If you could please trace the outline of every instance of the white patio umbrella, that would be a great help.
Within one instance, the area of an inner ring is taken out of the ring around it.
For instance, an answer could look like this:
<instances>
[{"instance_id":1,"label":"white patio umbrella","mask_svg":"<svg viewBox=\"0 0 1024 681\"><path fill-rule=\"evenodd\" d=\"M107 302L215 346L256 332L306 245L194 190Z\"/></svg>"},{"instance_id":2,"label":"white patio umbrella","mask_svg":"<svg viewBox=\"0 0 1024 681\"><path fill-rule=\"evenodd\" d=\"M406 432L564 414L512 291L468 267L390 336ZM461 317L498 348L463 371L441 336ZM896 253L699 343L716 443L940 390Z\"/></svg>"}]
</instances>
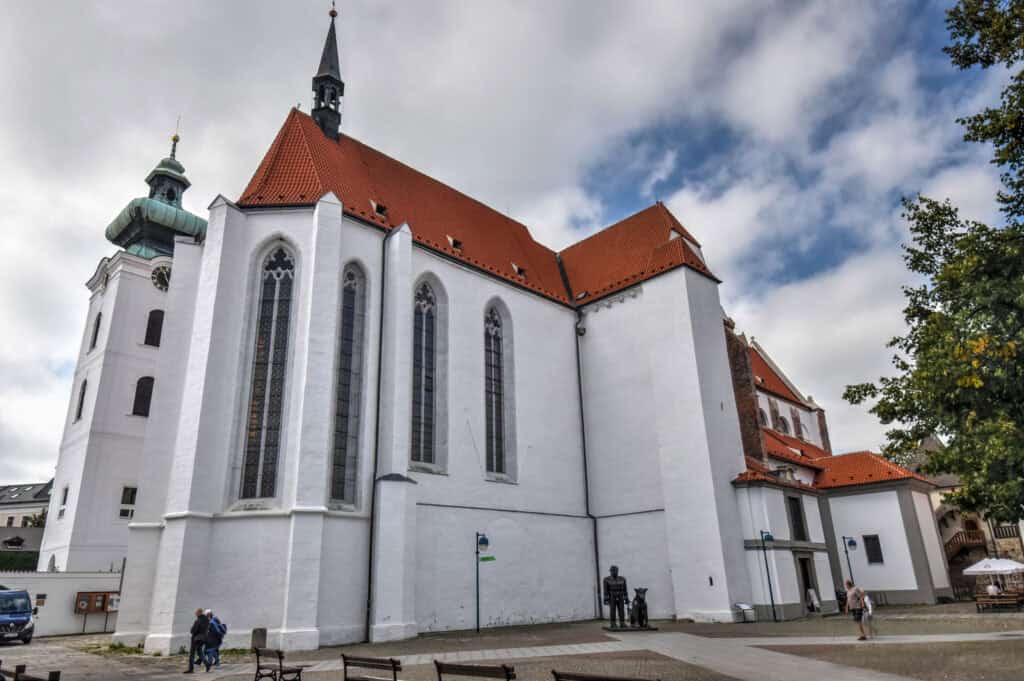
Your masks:
<instances>
[{"instance_id":1,"label":"white patio umbrella","mask_svg":"<svg viewBox=\"0 0 1024 681\"><path fill-rule=\"evenodd\" d=\"M1011 574L1024 573L1024 564L1013 560L999 558L1001 559L985 559L963 570L963 574L971 576L984 575L1007 575Z\"/></svg>"}]
</instances>

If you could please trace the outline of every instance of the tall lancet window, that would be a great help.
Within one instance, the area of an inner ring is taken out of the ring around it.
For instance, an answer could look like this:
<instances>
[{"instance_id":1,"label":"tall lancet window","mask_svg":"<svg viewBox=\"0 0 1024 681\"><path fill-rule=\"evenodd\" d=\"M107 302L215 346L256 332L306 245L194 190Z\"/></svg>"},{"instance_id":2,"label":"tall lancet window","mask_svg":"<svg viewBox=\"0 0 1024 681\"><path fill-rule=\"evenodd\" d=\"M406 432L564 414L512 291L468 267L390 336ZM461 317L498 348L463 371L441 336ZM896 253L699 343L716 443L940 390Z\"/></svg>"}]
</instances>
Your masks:
<instances>
[{"instance_id":1,"label":"tall lancet window","mask_svg":"<svg viewBox=\"0 0 1024 681\"><path fill-rule=\"evenodd\" d=\"M358 450L358 436L361 408L362 368L362 351L365 323L365 278L358 266L350 265L344 269L342 283L340 339L338 360L331 486L331 499L354 503L357 472Z\"/></svg>"},{"instance_id":2,"label":"tall lancet window","mask_svg":"<svg viewBox=\"0 0 1024 681\"><path fill-rule=\"evenodd\" d=\"M485 373L486 441L486 468L489 473L506 474L504 411L505 399L503 342L502 333L502 319L497 310L492 306L486 313L484 323Z\"/></svg>"},{"instance_id":3,"label":"tall lancet window","mask_svg":"<svg viewBox=\"0 0 1024 681\"><path fill-rule=\"evenodd\" d=\"M260 294L255 336L250 395L240 498L271 497L275 495L277 465L279 456L285 386L285 375L295 268L294 259L286 249L277 246L265 259L260 270Z\"/></svg>"},{"instance_id":4,"label":"tall lancet window","mask_svg":"<svg viewBox=\"0 0 1024 681\"><path fill-rule=\"evenodd\" d=\"M436 368L436 341L437 299L435 293L427 283L423 283L416 291L414 300L412 430L411 455L412 461L430 464L435 464Z\"/></svg>"}]
</instances>

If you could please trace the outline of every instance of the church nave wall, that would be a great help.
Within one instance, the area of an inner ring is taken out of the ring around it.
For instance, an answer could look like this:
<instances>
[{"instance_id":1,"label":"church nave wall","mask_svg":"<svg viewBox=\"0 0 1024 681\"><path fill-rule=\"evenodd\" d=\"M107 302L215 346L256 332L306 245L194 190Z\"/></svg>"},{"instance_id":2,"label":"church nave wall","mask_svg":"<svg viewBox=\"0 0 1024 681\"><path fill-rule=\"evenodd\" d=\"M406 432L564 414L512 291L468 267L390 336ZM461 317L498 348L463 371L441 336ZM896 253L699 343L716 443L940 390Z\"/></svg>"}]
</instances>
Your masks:
<instances>
[{"instance_id":1,"label":"church nave wall","mask_svg":"<svg viewBox=\"0 0 1024 681\"><path fill-rule=\"evenodd\" d=\"M420 631L472 629L475 625L475 532L484 532L490 540L490 548L485 554L496 560L480 563L480 627L593 619L596 595L591 521L584 516L572 517L418 505L417 509L416 570L416 621Z\"/></svg>"}]
</instances>

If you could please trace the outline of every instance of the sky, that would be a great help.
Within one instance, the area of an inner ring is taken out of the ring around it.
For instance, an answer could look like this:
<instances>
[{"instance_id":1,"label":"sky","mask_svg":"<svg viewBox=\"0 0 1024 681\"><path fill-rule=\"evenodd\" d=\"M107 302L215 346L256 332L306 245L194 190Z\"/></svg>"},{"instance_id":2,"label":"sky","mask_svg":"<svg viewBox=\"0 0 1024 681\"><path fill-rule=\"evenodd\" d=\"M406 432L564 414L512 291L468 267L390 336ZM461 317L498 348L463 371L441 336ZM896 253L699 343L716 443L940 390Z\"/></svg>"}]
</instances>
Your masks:
<instances>
[{"instance_id":1,"label":"sky","mask_svg":"<svg viewBox=\"0 0 1024 681\"><path fill-rule=\"evenodd\" d=\"M835 451L878 449L886 430L872 415L841 400L845 385L877 378L891 369L886 340L903 330L901 285L909 282L899 247L909 234L900 214L900 197L918 194L952 199L968 218L995 221L998 178L987 147L965 143L956 119L997 101L1005 73L954 70L944 53L946 1L787 2L764 0L621 1L345 0L339 3L338 34L346 90L342 128L347 133L525 222L536 239L557 250L660 199L701 242L710 268L721 280L722 305L741 331L756 338L801 390L826 409ZM112 2L6 2L0 29L0 229L7 252L0 274L0 320L7 341L0 345L0 484L47 480L54 472L87 310L87 281L101 258L116 252L102 232L129 199L146 194L145 175L169 150L169 138L181 116L179 155L192 182L184 208L202 216L217 194L237 199L293 105L309 111L310 88L328 24L326 1Z\"/></svg>"}]
</instances>

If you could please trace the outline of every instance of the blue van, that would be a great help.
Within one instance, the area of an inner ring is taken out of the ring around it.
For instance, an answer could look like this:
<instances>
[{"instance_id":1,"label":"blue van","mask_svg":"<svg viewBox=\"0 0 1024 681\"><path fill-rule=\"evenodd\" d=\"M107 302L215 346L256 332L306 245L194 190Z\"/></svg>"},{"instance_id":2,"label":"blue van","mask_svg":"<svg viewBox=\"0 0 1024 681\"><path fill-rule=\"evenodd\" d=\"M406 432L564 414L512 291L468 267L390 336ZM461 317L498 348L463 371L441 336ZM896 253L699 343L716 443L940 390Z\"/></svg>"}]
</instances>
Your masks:
<instances>
[{"instance_id":1,"label":"blue van","mask_svg":"<svg viewBox=\"0 0 1024 681\"><path fill-rule=\"evenodd\" d=\"M33 616L37 614L38 610L32 607L31 599L27 591L21 590L13 590L11 591L0 591L0 641L17 639L26 644L30 644L34 631L34 621Z\"/></svg>"}]
</instances>

